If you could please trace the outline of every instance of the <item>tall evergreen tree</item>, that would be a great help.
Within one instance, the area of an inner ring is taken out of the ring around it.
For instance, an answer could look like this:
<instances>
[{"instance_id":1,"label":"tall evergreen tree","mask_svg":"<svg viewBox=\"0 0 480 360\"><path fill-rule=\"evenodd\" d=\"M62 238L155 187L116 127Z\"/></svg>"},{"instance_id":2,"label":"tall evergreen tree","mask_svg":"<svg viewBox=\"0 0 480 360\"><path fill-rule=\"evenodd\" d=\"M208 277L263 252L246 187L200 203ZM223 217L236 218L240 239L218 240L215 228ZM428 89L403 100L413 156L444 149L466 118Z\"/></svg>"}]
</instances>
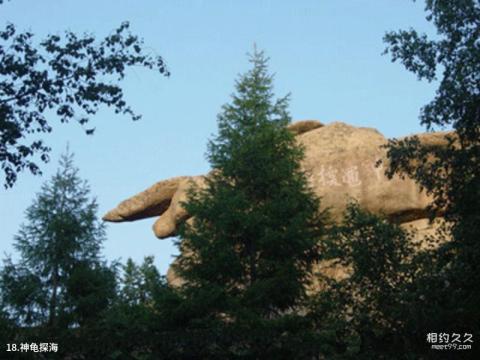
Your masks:
<instances>
[{"instance_id":1,"label":"tall evergreen tree","mask_svg":"<svg viewBox=\"0 0 480 360\"><path fill-rule=\"evenodd\" d=\"M146 256L142 264L137 264L129 258L122 268L122 275L119 279L119 291L115 301L103 315L96 325L91 327L95 335L88 336L92 340L90 348L86 354L86 358L150 359L161 359L168 358L168 345L162 332L163 319L158 316L165 306L163 299L165 293L169 291L165 278L160 275L158 270L155 266L153 256ZM101 349L97 346L100 342L102 345Z\"/></svg>"},{"instance_id":2,"label":"tall evergreen tree","mask_svg":"<svg viewBox=\"0 0 480 360\"><path fill-rule=\"evenodd\" d=\"M129 305L142 305L146 306L153 305L155 297L155 295L166 287L166 282L165 278L161 276L154 264L154 256L147 256L141 265L137 265L133 260L129 258L123 268L122 288L120 293L121 299L123 302Z\"/></svg>"},{"instance_id":3,"label":"tall evergreen tree","mask_svg":"<svg viewBox=\"0 0 480 360\"><path fill-rule=\"evenodd\" d=\"M18 325L40 327L52 330L69 326L81 324L93 318L108 305L108 301L115 293L115 269L108 268L100 256L101 243L106 239L104 226L97 217L97 202L90 198L90 190L87 183L81 180L73 163L73 155L67 153L61 157L59 169L50 181L46 182L26 212L26 222L15 237L14 247L19 252L20 258L16 264L10 258L6 260L0 275L0 282L2 290L2 301L11 318L16 320Z\"/></svg>"},{"instance_id":4,"label":"tall evergreen tree","mask_svg":"<svg viewBox=\"0 0 480 360\"><path fill-rule=\"evenodd\" d=\"M288 96L274 101L272 76L268 74L266 57L256 49L250 59L253 68L239 78L230 104L225 105L218 117L219 134L209 143L207 155L213 170L207 181L206 188L192 190L184 206L193 217L193 222L182 227L180 231L182 254L175 269L186 282L181 291L186 300L182 308L183 326L206 329L209 334L215 329L220 335L213 338L203 337L210 350L197 349L194 351L213 351L223 355L232 353L254 356L288 356L289 351L296 351L296 357L302 354L292 337L295 330L304 329L301 316L293 314L302 306L311 268L318 256L317 244L322 234L324 217L319 210L319 201L308 187L306 176L299 166L304 153L286 127L291 120L287 110Z\"/></svg>"}]
</instances>

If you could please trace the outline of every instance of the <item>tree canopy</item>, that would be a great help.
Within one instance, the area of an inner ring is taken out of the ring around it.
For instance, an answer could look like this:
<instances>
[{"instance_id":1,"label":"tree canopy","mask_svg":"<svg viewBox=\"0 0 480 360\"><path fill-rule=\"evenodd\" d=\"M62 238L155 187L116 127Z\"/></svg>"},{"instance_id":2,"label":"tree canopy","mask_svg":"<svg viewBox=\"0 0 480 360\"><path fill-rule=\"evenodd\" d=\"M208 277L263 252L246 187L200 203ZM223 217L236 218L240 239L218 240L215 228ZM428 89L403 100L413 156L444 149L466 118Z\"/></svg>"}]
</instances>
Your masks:
<instances>
[{"instance_id":1,"label":"tree canopy","mask_svg":"<svg viewBox=\"0 0 480 360\"><path fill-rule=\"evenodd\" d=\"M480 137L480 3L476 0L426 0L427 19L435 24L439 33L433 40L415 30L391 32L385 36L386 52L423 80L439 80L439 88L432 102L423 107L420 117L427 129L445 128L456 130L447 136L447 145L422 144L416 136L388 142L389 174L412 177L434 198L430 212L447 220L439 232L416 243L409 232L388 220L350 204L340 224L328 223L328 213L319 210L321 203L309 188L305 174L300 167L303 151L286 127L289 122L288 96L276 100L265 54L256 50L250 57L252 68L235 82L235 92L218 116L218 134L208 144L207 157L212 167L204 188L193 187L182 204L192 217L179 228L180 253L172 269L184 282L179 288L170 287L154 266L153 257L146 257L140 266L129 259L119 277L118 267L105 264L99 253L105 237L104 226L96 217L97 206L86 183L81 180L70 156L63 156L57 174L43 186L26 212L26 220L14 240L21 260L7 258L0 273L0 337L6 343L39 339L39 334L61 344L61 351L51 358L192 359L239 358L294 359L390 359L437 358L445 354L429 348L428 333L470 335L475 339L480 330L480 267ZM37 54L30 46L32 36L27 33L17 34L14 26L7 26L0 36L10 47L0 46L0 56L7 60L0 69L9 69L0 82L0 108L7 115L1 135L9 137L8 128L19 122L19 132L41 126L46 112L54 109L64 122L76 118L77 110L93 116L102 103L137 118L119 94L96 76L123 77L130 56L135 55L136 36L129 41L127 24L100 43L68 33L61 39L48 37ZM23 165L11 167L14 175L29 164L34 153L22 149L23 134L3 151L18 151ZM147 56L140 63L167 73L163 63ZM446 356L474 357L475 349L452 349ZM26 94L3 104L1 98L15 89L24 89ZM330 277L322 265L338 266L343 275ZM73 107L75 114L57 112L64 105ZM62 72L66 86L55 84ZM313 279L319 291L309 291ZM31 56L32 66L20 63ZM4 170L9 175L7 155ZM20 119L32 119L29 126ZM90 74L87 64L95 68Z\"/></svg>"},{"instance_id":2,"label":"tree canopy","mask_svg":"<svg viewBox=\"0 0 480 360\"><path fill-rule=\"evenodd\" d=\"M390 163L389 176L396 174L411 177L433 196L432 215L442 215L448 222L436 237L437 241L446 237L452 240L439 245L438 251L432 254L431 275L423 282L425 304L434 303L438 322L419 316L418 323L422 321L456 331L479 332L480 314L477 305L480 301L480 271L478 259L480 255L480 141L480 6L479 0L426 0L427 20L432 21L437 30L437 38L431 39L415 30L391 32L384 37L388 45L386 52L391 53L393 61L400 60L408 70L428 81L439 80L439 85L434 99L422 109L420 116L421 123L429 130L440 127L452 128L456 133L449 134L447 146L422 146L416 137L390 141L387 147Z\"/></svg>"},{"instance_id":3,"label":"tree canopy","mask_svg":"<svg viewBox=\"0 0 480 360\"><path fill-rule=\"evenodd\" d=\"M203 354L233 356L274 357L279 354L295 354L301 357L301 353L311 351L307 346L303 350L292 345L303 318L297 312L305 299L305 291L311 268L318 256L317 244L322 234L325 217L319 211L319 201L308 187L306 176L299 167L303 152L286 126L291 119L287 111L288 96L274 101L272 77L267 70L267 57L256 49L249 59L253 67L237 80L231 102L223 107L218 117L219 134L209 143L207 156L214 170L207 180L207 188L192 190L184 206L193 218L192 224L184 224L180 232L182 254L177 260L178 265L174 268L186 282L181 291L183 298L183 325L192 331L205 330L208 343L196 350ZM219 354L212 346L219 340ZM290 348L286 345L290 336L292 341ZM219 331L226 336L214 336ZM283 333L284 339L277 337Z\"/></svg>"},{"instance_id":4,"label":"tree canopy","mask_svg":"<svg viewBox=\"0 0 480 360\"><path fill-rule=\"evenodd\" d=\"M45 183L26 213L26 220L15 238L14 248L19 252L20 262L14 263L11 259L7 259L1 272L2 304L9 312L12 319L20 326L44 327L50 330L75 324L80 324L93 318L103 309L107 307L109 299L115 292L115 277L114 270L107 267L100 256L101 245L105 238L104 226L97 217L97 202L89 197L89 186L78 177L78 170L74 167L71 154L62 155L59 169L49 182Z\"/></svg>"},{"instance_id":5,"label":"tree canopy","mask_svg":"<svg viewBox=\"0 0 480 360\"><path fill-rule=\"evenodd\" d=\"M53 130L52 117L56 117L63 123L75 121L81 124L87 134L92 134L95 128L88 125L90 120L102 106L112 107L116 114L125 114L135 120L140 118L127 103L120 83L131 66L141 66L168 76L169 72L162 57L146 50L142 39L129 32L129 22L125 22L103 39L97 39L95 35L87 33L81 35L67 30L63 35L51 34L39 42L35 40L35 35L29 31L19 32L14 24L8 23L0 33L0 162L4 175L6 188L15 184L18 173L26 168L35 175L41 172L38 160L48 162L50 147L34 134L49 133Z\"/></svg>"}]
</instances>

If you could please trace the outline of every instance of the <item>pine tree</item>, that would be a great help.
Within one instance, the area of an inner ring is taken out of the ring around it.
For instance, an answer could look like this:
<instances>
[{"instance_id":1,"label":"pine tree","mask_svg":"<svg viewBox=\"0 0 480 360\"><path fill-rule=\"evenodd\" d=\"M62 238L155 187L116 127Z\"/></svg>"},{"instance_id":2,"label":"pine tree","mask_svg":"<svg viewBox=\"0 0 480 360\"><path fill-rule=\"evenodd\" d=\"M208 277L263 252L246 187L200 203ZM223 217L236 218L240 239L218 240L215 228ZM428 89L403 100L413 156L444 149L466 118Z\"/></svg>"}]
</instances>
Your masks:
<instances>
[{"instance_id":1,"label":"pine tree","mask_svg":"<svg viewBox=\"0 0 480 360\"><path fill-rule=\"evenodd\" d=\"M165 340L161 330L163 323L158 314L164 306L162 299L164 292L169 291L164 277L160 276L158 269L154 266L154 256L146 256L142 264L136 264L132 259L128 259L126 264L122 266L122 275L119 279L119 290L115 302L110 306L94 329L95 333L94 337L89 336L92 340L89 353L85 358L154 359L161 359L168 358L164 353L168 353ZM97 347L100 342L103 348Z\"/></svg>"},{"instance_id":2,"label":"pine tree","mask_svg":"<svg viewBox=\"0 0 480 360\"><path fill-rule=\"evenodd\" d=\"M302 306L311 268L318 256L317 245L323 230L324 215L319 210L319 201L308 187L307 178L299 166L304 153L286 127L291 120L287 110L288 96L274 100L272 76L268 74L266 57L255 49L250 58L252 69L239 78L230 104L224 105L218 117L219 134L209 142L207 156L213 169L205 189L193 189L184 205L194 221L181 227L180 234L182 251L176 269L186 283L181 291L186 300L182 308L183 326L204 329L213 337L195 335L197 345L202 337L209 350L199 347L195 351L213 356L209 351L219 354L249 354L253 356L274 356L297 350L296 356L301 354L292 339L295 327L304 329L301 316L294 315ZM291 341L287 347L285 341L288 337Z\"/></svg>"},{"instance_id":3,"label":"pine tree","mask_svg":"<svg viewBox=\"0 0 480 360\"><path fill-rule=\"evenodd\" d=\"M16 264L8 257L0 274L3 304L12 318L21 326L45 327L51 330L85 323L93 318L108 305L109 299L115 295L115 274L114 269L107 267L100 256L101 245L105 238L104 226L97 217L97 202L89 197L90 191L88 184L79 177L78 172L73 163L73 156L68 152L61 157L59 169L52 179L44 184L31 205L26 211L26 220L15 237L14 247L19 252L20 260Z\"/></svg>"},{"instance_id":4,"label":"pine tree","mask_svg":"<svg viewBox=\"0 0 480 360\"><path fill-rule=\"evenodd\" d=\"M137 265L133 260L129 258L123 268L122 288L120 294L120 296L123 302L131 306L138 305L146 306L153 305L154 301L155 295L162 291L166 286L166 281L160 274L154 263L154 256L147 256L141 265Z\"/></svg>"}]
</instances>

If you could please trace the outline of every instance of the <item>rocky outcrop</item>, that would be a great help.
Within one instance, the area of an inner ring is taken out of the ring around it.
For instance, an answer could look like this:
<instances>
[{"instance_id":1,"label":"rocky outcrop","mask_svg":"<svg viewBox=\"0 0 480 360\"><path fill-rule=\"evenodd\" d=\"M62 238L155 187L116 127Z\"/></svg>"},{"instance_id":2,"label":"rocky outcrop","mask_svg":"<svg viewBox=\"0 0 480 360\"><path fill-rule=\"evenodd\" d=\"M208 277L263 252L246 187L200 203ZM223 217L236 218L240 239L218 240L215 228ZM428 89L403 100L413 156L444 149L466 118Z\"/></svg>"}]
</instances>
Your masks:
<instances>
[{"instance_id":1,"label":"rocky outcrop","mask_svg":"<svg viewBox=\"0 0 480 360\"><path fill-rule=\"evenodd\" d=\"M329 208L334 219L340 219L349 201L356 200L363 207L375 213L383 214L400 223L405 223L426 218L426 208L431 199L421 191L414 181L397 177L389 179L383 174L387 163L386 154L382 147L388 140L375 129L355 127L339 122L323 125L316 121L303 121L292 124L290 128L297 136L298 142L305 148L305 157L302 165L308 175L311 187L322 200L322 206ZM146 190L124 201L104 216L104 220L113 222L130 221L159 216L153 227L156 237L163 238L174 236L178 224L189 216L180 204L186 199L187 189L193 185L202 186L205 176L182 176L158 182ZM445 133L428 133L419 135L421 141L429 144L438 145L444 143Z\"/></svg>"},{"instance_id":2,"label":"rocky outcrop","mask_svg":"<svg viewBox=\"0 0 480 360\"><path fill-rule=\"evenodd\" d=\"M315 120L303 120L292 123L288 127L288 129L296 136L304 133L324 126L325 125L320 122Z\"/></svg>"},{"instance_id":3,"label":"rocky outcrop","mask_svg":"<svg viewBox=\"0 0 480 360\"><path fill-rule=\"evenodd\" d=\"M375 129L351 126L345 123L337 122L324 125L317 121L300 121L289 126L299 143L306 150L302 166L308 176L311 187L321 199L322 207L329 208L333 220L340 220L348 203L353 200L369 211L386 216L405 227L416 232L416 240L420 241L426 236L432 234L438 226L438 222L432 224L428 222L426 209L431 200L413 180L396 177L389 179L384 174L388 162L385 149L381 147L387 143L387 139ZM159 238L174 236L179 223L189 218L181 203L186 200L188 188L192 186L204 186L206 176L182 176L158 182L144 191L124 201L104 216L103 220L112 222L131 221L152 217L158 217L153 227L155 235ZM421 142L433 146L440 146L446 143L445 137L446 133L426 133L418 135ZM323 263L316 269L325 275L339 278L346 275L345 270ZM179 286L183 281L175 275L171 268L167 274L168 281L173 285Z\"/></svg>"}]
</instances>

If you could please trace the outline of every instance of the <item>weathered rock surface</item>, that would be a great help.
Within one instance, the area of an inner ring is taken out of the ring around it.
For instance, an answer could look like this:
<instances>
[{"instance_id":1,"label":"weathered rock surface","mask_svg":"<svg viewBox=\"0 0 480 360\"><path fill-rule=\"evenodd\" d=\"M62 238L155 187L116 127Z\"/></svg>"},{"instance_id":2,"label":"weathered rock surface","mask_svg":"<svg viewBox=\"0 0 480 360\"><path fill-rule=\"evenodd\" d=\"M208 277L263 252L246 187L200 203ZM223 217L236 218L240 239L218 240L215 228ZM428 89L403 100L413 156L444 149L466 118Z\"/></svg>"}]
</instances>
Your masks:
<instances>
[{"instance_id":1,"label":"weathered rock surface","mask_svg":"<svg viewBox=\"0 0 480 360\"><path fill-rule=\"evenodd\" d=\"M304 133L324 126L324 124L318 121L314 120L300 120L289 125L288 128L294 135L299 135Z\"/></svg>"},{"instance_id":2,"label":"weathered rock surface","mask_svg":"<svg viewBox=\"0 0 480 360\"><path fill-rule=\"evenodd\" d=\"M292 124L290 128L297 136L299 143L305 147L305 157L302 168L307 172L311 186L322 199L322 207L329 207L333 217L339 220L349 201L356 200L363 207L375 213L383 214L398 222L403 223L426 218L426 208L431 199L422 192L413 180L396 178L389 179L384 175L385 165L387 161L385 151L382 147L388 140L375 129L355 127L339 122L323 125L316 121L303 121ZM124 201L104 216L104 220L113 222L130 221L159 216L153 227L156 237L163 238L174 236L178 223L189 217L180 203L186 199L187 189L194 184L200 186L204 183L204 176L182 176L158 182L146 190ZM422 142L438 145L444 141L444 133L428 133L419 135ZM383 161L377 166L379 160Z\"/></svg>"},{"instance_id":3,"label":"weathered rock surface","mask_svg":"<svg viewBox=\"0 0 480 360\"><path fill-rule=\"evenodd\" d=\"M386 152L381 146L387 144L387 139L375 129L352 126L339 122L324 125L317 121L308 120L295 123L288 127L305 150L305 156L302 165L308 176L311 187L321 199L322 207L329 208L333 219L339 221L349 201L355 200L364 208L375 213L385 215L408 229L416 231L415 240L421 241L427 235L433 234L439 223L428 223L426 209L431 200L413 180L396 178L388 179L384 174L387 163ZM186 200L188 188L193 185L204 186L205 176L182 176L158 182L146 190L124 201L104 216L103 220L115 222L129 221L158 216L153 228L155 234L159 239L174 236L179 223L189 218L181 203ZM344 268L333 267L328 263L322 263L315 269L324 275L340 278L348 275ZM438 146L446 143L445 137L446 133L428 133L419 135L421 143ZM174 286L179 286L182 282L170 268L167 274L168 282Z\"/></svg>"},{"instance_id":4,"label":"weathered rock surface","mask_svg":"<svg viewBox=\"0 0 480 360\"><path fill-rule=\"evenodd\" d=\"M322 199L322 205L331 208L332 215L338 219L345 209L346 204L353 199L357 200L362 207L375 213L381 213L391 217L399 217L400 223L407 219L412 220L424 217L424 211L430 200L424 193L420 192L418 186L411 180L407 179L403 180L397 177L390 180L384 175L386 158L385 151L382 147L387 141L384 136L374 129L353 127L343 123L336 122L320 128L310 131L298 136L299 141L305 148L305 156L303 167L309 175L311 185L314 190ZM380 166L376 165L379 160L383 160Z\"/></svg>"}]
</instances>

